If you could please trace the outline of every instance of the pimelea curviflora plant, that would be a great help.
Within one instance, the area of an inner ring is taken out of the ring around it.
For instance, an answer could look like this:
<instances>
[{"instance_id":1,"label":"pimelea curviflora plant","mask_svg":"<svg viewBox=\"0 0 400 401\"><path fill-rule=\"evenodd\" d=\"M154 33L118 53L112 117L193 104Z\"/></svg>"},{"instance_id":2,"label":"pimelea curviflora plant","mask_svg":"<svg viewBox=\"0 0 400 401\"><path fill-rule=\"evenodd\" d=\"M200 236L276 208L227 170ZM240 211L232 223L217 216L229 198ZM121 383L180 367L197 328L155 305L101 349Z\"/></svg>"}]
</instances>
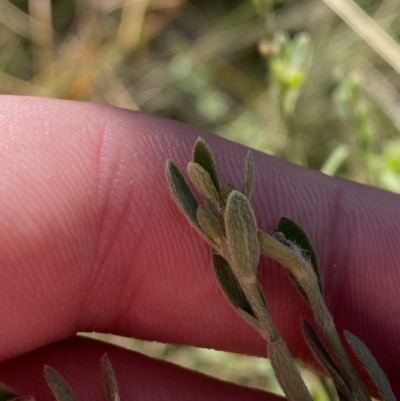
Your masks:
<instances>
[{"instance_id":1,"label":"pimelea curviflora plant","mask_svg":"<svg viewBox=\"0 0 400 401\"><path fill-rule=\"evenodd\" d=\"M352 363L341 341L330 313L323 299L323 287L316 254L310 241L303 229L289 218L282 217L273 233L268 234L258 229L256 219L250 203L250 199L254 182L254 164L250 151L246 159L244 184L241 190L236 190L232 184L221 185L213 155L205 141L199 137L193 148L193 160L187 165L187 172L192 183L204 200L200 205L181 172L172 161L168 161L166 167L167 180L174 199L180 210L200 235L211 247L211 258L216 278L226 296L234 308L243 319L262 335L267 343L267 354L279 383L287 399L293 401L311 401L312 399L286 344L280 335L273 321L261 286L257 278L257 270L260 254L264 254L280 263L287 273L291 281L313 312L316 329L305 319L301 319L302 330L305 338L312 352L331 378L340 401L357 401L372 400ZM344 331L345 338L374 383L382 399L389 401L396 400L387 378L371 353L361 340L349 332Z\"/></svg>"}]
</instances>

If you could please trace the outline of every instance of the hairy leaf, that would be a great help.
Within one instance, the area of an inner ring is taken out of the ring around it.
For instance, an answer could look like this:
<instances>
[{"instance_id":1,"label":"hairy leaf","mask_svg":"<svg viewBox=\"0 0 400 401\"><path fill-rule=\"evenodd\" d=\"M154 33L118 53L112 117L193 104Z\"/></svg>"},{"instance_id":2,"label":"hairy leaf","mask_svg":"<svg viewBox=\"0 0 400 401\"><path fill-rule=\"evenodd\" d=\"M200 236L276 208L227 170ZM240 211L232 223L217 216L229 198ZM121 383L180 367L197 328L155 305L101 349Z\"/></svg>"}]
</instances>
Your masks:
<instances>
[{"instance_id":1,"label":"hairy leaf","mask_svg":"<svg viewBox=\"0 0 400 401\"><path fill-rule=\"evenodd\" d=\"M10 401L16 399L21 399L22 397L13 391L8 387L5 385L1 383L0 384L0 401Z\"/></svg>"},{"instance_id":2,"label":"hairy leaf","mask_svg":"<svg viewBox=\"0 0 400 401\"><path fill-rule=\"evenodd\" d=\"M204 206L200 205L197 210L197 220L200 227L204 234L216 245L220 244L223 240L224 233L220 222L218 218L210 208L205 205Z\"/></svg>"},{"instance_id":3,"label":"hairy leaf","mask_svg":"<svg viewBox=\"0 0 400 401\"><path fill-rule=\"evenodd\" d=\"M202 138L198 138L194 146L193 151L193 161L203 167L209 174L218 193L220 189L220 185L218 175L214 158L212 153L208 145Z\"/></svg>"},{"instance_id":4,"label":"hairy leaf","mask_svg":"<svg viewBox=\"0 0 400 401\"><path fill-rule=\"evenodd\" d=\"M377 388L380 395L384 401L395 401L396 399L394 395L389 382L386 376L380 367L377 361L365 344L357 337L353 334L345 330L345 336L348 342L355 353L357 357L362 363L364 367L375 384Z\"/></svg>"},{"instance_id":5,"label":"hairy leaf","mask_svg":"<svg viewBox=\"0 0 400 401\"><path fill-rule=\"evenodd\" d=\"M240 309L244 311L253 317L256 318L256 317L241 287L238 281L234 275L229 264L222 256L212 251L212 260L215 273L218 281L222 289L232 304L236 309Z\"/></svg>"},{"instance_id":6,"label":"hairy leaf","mask_svg":"<svg viewBox=\"0 0 400 401\"><path fill-rule=\"evenodd\" d=\"M217 205L219 203L220 197L218 192L209 174L202 166L197 163L190 162L187 167L187 171L192 182L201 195L212 202Z\"/></svg>"},{"instance_id":7,"label":"hairy leaf","mask_svg":"<svg viewBox=\"0 0 400 401\"><path fill-rule=\"evenodd\" d=\"M77 401L77 399L71 388L62 376L54 369L46 365L45 364L44 371L46 380L52 392L58 401Z\"/></svg>"},{"instance_id":8,"label":"hairy leaf","mask_svg":"<svg viewBox=\"0 0 400 401\"><path fill-rule=\"evenodd\" d=\"M101 364L103 379L105 387L107 401L120 401L119 391L117 382L115 374L111 363L106 353L101 359Z\"/></svg>"},{"instance_id":9,"label":"hairy leaf","mask_svg":"<svg viewBox=\"0 0 400 401\"><path fill-rule=\"evenodd\" d=\"M253 190L255 178L254 165L254 160L252 155L250 151L247 154L246 160L245 175L245 179L243 189L243 193L249 200L250 198Z\"/></svg>"},{"instance_id":10,"label":"hairy leaf","mask_svg":"<svg viewBox=\"0 0 400 401\"><path fill-rule=\"evenodd\" d=\"M256 220L254 214L247 197L234 189L230 195L227 202L225 212L225 226L228 246L231 257L235 267L235 274L239 274L244 278L250 278L255 280L256 272L259 259L259 246Z\"/></svg>"},{"instance_id":11,"label":"hairy leaf","mask_svg":"<svg viewBox=\"0 0 400 401\"><path fill-rule=\"evenodd\" d=\"M220 191L220 195L221 203L225 206L228 199L228 198L232 191L236 189L235 188L233 185L233 184L228 183L222 187Z\"/></svg>"},{"instance_id":12,"label":"hairy leaf","mask_svg":"<svg viewBox=\"0 0 400 401\"><path fill-rule=\"evenodd\" d=\"M175 201L187 219L196 227L198 227L196 216L196 211L198 207L198 203L189 186L180 171L172 161L168 161L166 166L166 170L167 180Z\"/></svg>"},{"instance_id":13,"label":"hairy leaf","mask_svg":"<svg viewBox=\"0 0 400 401\"><path fill-rule=\"evenodd\" d=\"M335 363L319 338L313 327L311 326L309 322L302 318L302 325L303 333L306 339L308 344L316 358L327 371L331 377L335 386L336 390L341 401L354 401L354 397L347 385L341 376L339 371Z\"/></svg>"},{"instance_id":14,"label":"hairy leaf","mask_svg":"<svg viewBox=\"0 0 400 401\"><path fill-rule=\"evenodd\" d=\"M314 249L310 240L304 230L296 223L292 220L286 217L282 217L278 224L277 230L281 232L285 235L286 239L292 242L297 245L310 260L312 266L317 276L318 280L319 287L322 295L323 293L323 288L321 276L318 264L318 260Z\"/></svg>"}]
</instances>

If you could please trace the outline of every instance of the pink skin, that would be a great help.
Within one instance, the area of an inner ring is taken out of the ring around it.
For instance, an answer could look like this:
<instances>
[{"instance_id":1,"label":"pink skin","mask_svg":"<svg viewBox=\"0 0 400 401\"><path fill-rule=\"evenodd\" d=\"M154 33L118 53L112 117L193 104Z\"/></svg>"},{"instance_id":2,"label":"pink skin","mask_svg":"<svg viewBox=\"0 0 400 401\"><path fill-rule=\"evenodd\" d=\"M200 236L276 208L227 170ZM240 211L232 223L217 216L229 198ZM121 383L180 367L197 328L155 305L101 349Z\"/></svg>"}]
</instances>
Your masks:
<instances>
[{"instance_id":1,"label":"pink skin","mask_svg":"<svg viewBox=\"0 0 400 401\"><path fill-rule=\"evenodd\" d=\"M240 186L243 179L243 164L247 149L194 128L174 122L101 105L45 99L2 96L0 100L1 137L0 142L0 271L1 278L0 311L2 322L0 340L0 379L22 393L35 395L38 400L53 400L43 380L43 363L49 364L66 376L80 399L95 400L102 398L98 364L102 354L107 351L120 380L122 399L196 399L220 400L271 399L261 393L214 381L109 345L73 337L79 331L98 331L181 344L188 344L256 355L265 355L265 343L231 308L215 281L210 263L208 247L180 214L168 191L164 174L165 160L171 158L183 169L191 157L191 148L199 135L205 138L214 151L222 179ZM399 364L400 301L399 286L400 234L399 230L400 198L395 194L322 175L254 151L256 166L256 186L252 201L260 228L269 232L274 229L281 215L291 217L303 226L315 244L323 273L326 300L339 328L352 331L368 345L388 374L395 392L400 397ZM310 357L298 329L299 315L310 317L309 312L289 283L282 269L275 263L263 258L260 265L260 276L271 310L281 332L295 355L307 361Z\"/></svg>"}]
</instances>

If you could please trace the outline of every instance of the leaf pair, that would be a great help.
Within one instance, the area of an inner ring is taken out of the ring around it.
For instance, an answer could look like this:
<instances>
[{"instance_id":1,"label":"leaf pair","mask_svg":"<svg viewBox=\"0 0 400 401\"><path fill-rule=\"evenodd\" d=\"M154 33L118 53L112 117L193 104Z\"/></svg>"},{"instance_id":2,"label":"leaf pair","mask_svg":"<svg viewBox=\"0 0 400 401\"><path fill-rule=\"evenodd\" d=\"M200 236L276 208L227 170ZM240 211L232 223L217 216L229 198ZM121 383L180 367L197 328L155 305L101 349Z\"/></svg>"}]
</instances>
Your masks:
<instances>
[{"instance_id":1,"label":"leaf pair","mask_svg":"<svg viewBox=\"0 0 400 401\"><path fill-rule=\"evenodd\" d=\"M45 377L48 384L57 401L78 401L72 389L62 376L54 369L48 366L45 366ZM107 401L120 401L119 392L115 374L107 354L105 354L101 359L101 363L102 373L106 396Z\"/></svg>"}]
</instances>

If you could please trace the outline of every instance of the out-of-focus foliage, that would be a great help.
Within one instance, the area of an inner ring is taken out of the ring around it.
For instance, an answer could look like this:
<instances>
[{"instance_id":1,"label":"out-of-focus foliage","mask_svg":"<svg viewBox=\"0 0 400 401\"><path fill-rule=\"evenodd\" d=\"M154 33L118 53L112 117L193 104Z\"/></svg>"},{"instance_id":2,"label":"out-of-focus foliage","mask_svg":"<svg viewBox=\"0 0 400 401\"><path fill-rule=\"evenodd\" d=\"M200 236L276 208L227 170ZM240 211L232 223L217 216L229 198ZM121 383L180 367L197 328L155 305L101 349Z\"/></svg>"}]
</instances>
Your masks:
<instances>
[{"instance_id":1,"label":"out-of-focus foliage","mask_svg":"<svg viewBox=\"0 0 400 401\"><path fill-rule=\"evenodd\" d=\"M99 102L130 109L137 109L201 127L246 145L333 175L338 175L400 192L400 75L400 47L385 37L385 31L398 43L400 35L400 3L396 0L357 0L358 7L352 0L97 0L0 0L0 93L41 96ZM207 365L208 371L223 372L220 366L213 368L209 362L217 354L204 354L199 349L188 354L186 349L163 345L162 351L152 352L163 358L191 360L191 365ZM229 379L256 386L261 385L251 381L260 365L253 361L245 366L245 379L238 373L227 373ZM231 367L242 357L226 356ZM150 347L140 343L139 349ZM218 356L220 362L226 357Z\"/></svg>"},{"instance_id":2,"label":"out-of-focus foliage","mask_svg":"<svg viewBox=\"0 0 400 401\"><path fill-rule=\"evenodd\" d=\"M358 36L358 26L343 22L332 10L340 6L341 16L350 21L353 16L342 3L353 6L352 0L252 0L225 0L214 2L195 0L81 0L77 1L49 0L5 0L0 3L0 93L25 94L100 102L168 117L201 127L247 145L324 171L396 190L400 189L395 179L400 162L398 152L392 150L399 134L400 124L399 98L400 78L395 69L373 49L373 43ZM358 0L359 8L395 39L400 35L400 6L397 0ZM368 21L363 24L373 33L376 25L368 25ZM380 54L385 54L385 43L381 43Z\"/></svg>"}]
</instances>

